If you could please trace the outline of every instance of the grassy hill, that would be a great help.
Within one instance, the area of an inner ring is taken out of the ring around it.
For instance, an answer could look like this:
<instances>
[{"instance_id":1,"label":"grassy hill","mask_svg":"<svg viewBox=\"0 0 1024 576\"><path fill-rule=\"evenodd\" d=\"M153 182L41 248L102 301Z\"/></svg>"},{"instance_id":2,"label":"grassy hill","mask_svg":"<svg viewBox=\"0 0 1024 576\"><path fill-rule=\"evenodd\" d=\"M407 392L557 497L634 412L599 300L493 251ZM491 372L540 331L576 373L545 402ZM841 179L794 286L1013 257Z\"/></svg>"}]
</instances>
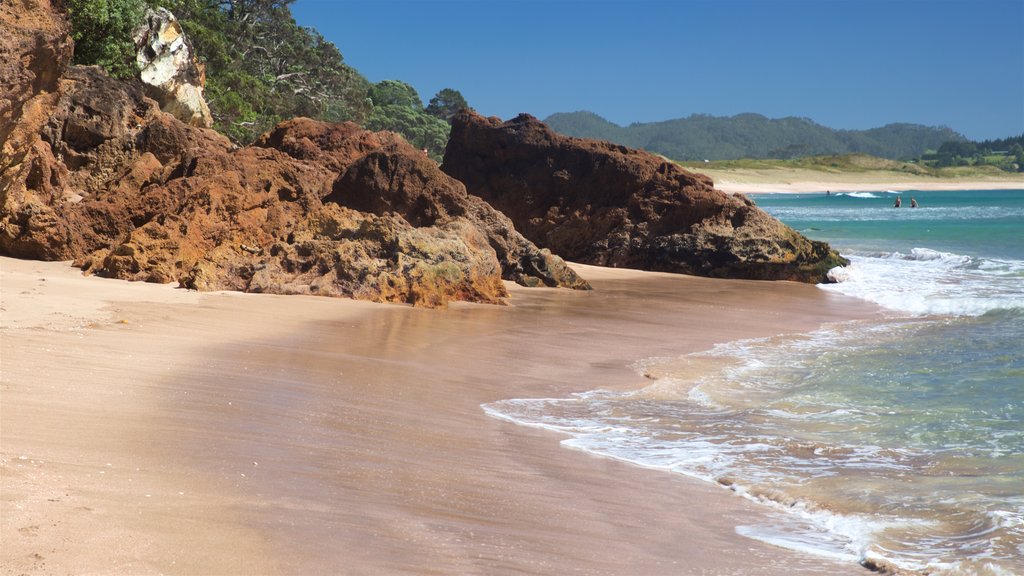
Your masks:
<instances>
[{"instance_id":1,"label":"grassy hill","mask_svg":"<svg viewBox=\"0 0 1024 576\"><path fill-rule=\"evenodd\" d=\"M742 114L730 117L695 115L686 118L649 123L635 123L625 127L617 125L591 112L555 113L544 120L554 130L566 135L600 139L661 154L677 160L725 160L743 158L795 158L826 155L863 154L896 160L915 158L950 141L967 141L964 136L946 127L934 127L912 124L893 124L868 130L837 130L820 125L807 118L770 119L758 114Z\"/></svg>"}]
</instances>

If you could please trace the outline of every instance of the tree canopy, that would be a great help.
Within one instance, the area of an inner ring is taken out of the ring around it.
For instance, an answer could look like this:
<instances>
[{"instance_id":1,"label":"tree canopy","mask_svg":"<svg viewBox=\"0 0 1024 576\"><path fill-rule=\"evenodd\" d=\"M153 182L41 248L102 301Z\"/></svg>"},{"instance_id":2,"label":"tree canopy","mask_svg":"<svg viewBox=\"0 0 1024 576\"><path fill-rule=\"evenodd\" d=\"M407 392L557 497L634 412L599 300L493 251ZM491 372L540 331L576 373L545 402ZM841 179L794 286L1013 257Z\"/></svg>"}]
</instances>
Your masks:
<instances>
[{"instance_id":1,"label":"tree canopy","mask_svg":"<svg viewBox=\"0 0 1024 576\"><path fill-rule=\"evenodd\" d=\"M138 0L65 0L65 6L73 24L72 37L75 43L74 60L75 64L100 65L114 77L129 78L135 74L135 46L132 37L133 30L141 21L146 6Z\"/></svg>"},{"instance_id":2,"label":"tree canopy","mask_svg":"<svg viewBox=\"0 0 1024 576\"><path fill-rule=\"evenodd\" d=\"M357 71L346 64L337 48L314 30L297 26L288 6L295 0L162 0L162 4L178 17L198 56L207 66L206 96L215 120L215 127L241 143L249 142L281 120L296 116L306 116L332 121L349 120L364 122L371 110L368 94L370 83ZM145 0L154 4L158 0Z\"/></svg>"},{"instance_id":3,"label":"tree canopy","mask_svg":"<svg viewBox=\"0 0 1024 576\"><path fill-rule=\"evenodd\" d=\"M469 107L468 103L461 93L457 90L449 88L444 88L433 97L426 108L426 113L450 123L451 118L460 111Z\"/></svg>"},{"instance_id":4,"label":"tree canopy","mask_svg":"<svg viewBox=\"0 0 1024 576\"><path fill-rule=\"evenodd\" d=\"M467 106L459 91L445 89L431 101L436 107L427 110L413 86L394 79L373 84L346 63L337 48L314 29L299 27L288 8L295 0L66 0L76 46L75 63L100 65L116 76L124 78L135 75L133 29L140 24L146 7L163 6L172 12L178 19L206 70L205 94L214 119L214 128L241 144L247 144L281 120L301 115L327 121L351 120L373 130L391 130L400 133L415 146L427 149L435 158L440 156L447 140L448 127L443 118L435 113L451 102Z\"/></svg>"},{"instance_id":5,"label":"tree canopy","mask_svg":"<svg viewBox=\"0 0 1024 576\"><path fill-rule=\"evenodd\" d=\"M396 80L384 80L370 87L370 98L374 106L399 106L419 109L423 107L422 101L417 92L410 84Z\"/></svg>"},{"instance_id":6,"label":"tree canopy","mask_svg":"<svg viewBox=\"0 0 1024 576\"><path fill-rule=\"evenodd\" d=\"M398 80L384 80L370 87L370 98L373 103L373 110L365 126L371 130L392 130L400 133L414 146L424 149L435 159L439 159L446 145L450 129L447 122L427 113L417 92L412 86Z\"/></svg>"}]
</instances>

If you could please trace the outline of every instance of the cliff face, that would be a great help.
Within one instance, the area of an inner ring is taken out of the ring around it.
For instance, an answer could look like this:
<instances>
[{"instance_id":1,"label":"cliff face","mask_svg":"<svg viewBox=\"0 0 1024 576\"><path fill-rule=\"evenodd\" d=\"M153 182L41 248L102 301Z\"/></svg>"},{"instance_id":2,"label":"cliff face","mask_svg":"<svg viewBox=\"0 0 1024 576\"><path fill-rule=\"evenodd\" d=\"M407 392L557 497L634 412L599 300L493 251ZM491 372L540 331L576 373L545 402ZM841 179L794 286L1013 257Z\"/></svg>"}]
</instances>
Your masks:
<instances>
[{"instance_id":1,"label":"cliff face","mask_svg":"<svg viewBox=\"0 0 1024 576\"><path fill-rule=\"evenodd\" d=\"M117 82L96 68L69 66L71 48L64 16L47 3L3 3L0 24L12 33L0 39L3 76L14 80L0 89L0 135L4 151L0 168L0 254L33 259L72 260L91 273L124 279L179 283L188 288L323 294L439 307L454 299L497 303L506 293L502 277L528 285L587 287L562 261L521 237L506 218L475 197L395 134L366 132L351 124L330 125L302 118L283 123L252 146L239 149L212 130L190 126L161 111L139 82Z\"/></svg>"},{"instance_id":2,"label":"cliff face","mask_svg":"<svg viewBox=\"0 0 1024 576\"><path fill-rule=\"evenodd\" d=\"M506 215L527 238L573 261L604 266L623 267L720 277L825 282L827 269L847 262L822 242L811 241L764 212L742 195L729 195L714 189L711 178L687 171L652 154L604 142L560 136L532 116L523 115L506 122L465 111L455 117L442 169Z\"/></svg>"}]
</instances>

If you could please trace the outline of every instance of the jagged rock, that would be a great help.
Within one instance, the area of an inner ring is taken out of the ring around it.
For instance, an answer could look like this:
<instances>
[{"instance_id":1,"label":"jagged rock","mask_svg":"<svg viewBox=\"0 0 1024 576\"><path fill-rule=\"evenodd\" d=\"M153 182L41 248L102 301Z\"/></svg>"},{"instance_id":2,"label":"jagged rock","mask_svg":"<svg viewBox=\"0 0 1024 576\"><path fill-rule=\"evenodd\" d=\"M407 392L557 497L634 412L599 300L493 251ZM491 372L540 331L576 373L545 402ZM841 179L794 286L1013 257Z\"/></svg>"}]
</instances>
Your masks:
<instances>
[{"instance_id":1,"label":"jagged rock","mask_svg":"<svg viewBox=\"0 0 1024 576\"><path fill-rule=\"evenodd\" d=\"M136 62L141 80L146 87L147 95L159 102L162 110L193 126L212 127L212 116L204 97L205 74L203 65L195 58L192 46L174 15L165 8L147 9L144 18L145 22L134 33L136 48Z\"/></svg>"},{"instance_id":2,"label":"jagged rock","mask_svg":"<svg viewBox=\"0 0 1024 576\"><path fill-rule=\"evenodd\" d=\"M825 282L828 269L847 262L824 243L809 240L755 206L747 197L714 190L711 178L685 170L657 156L610 143L560 136L532 116L522 115L507 122L464 111L455 116L442 170L464 183L470 193L479 196L511 218L516 228L527 238L575 262L722 277L796 280L808 282Z\"/></svg>"},{"instance_id":3,"label":"jagged rock","mask_svg":"<svg viewBox=\"0 0 1024 576\"><path fill-rule=\"evenodd\" d=\"M56 237L59 245L67 237L60 217L53 212L54 185L60 183L66 171L56 165L52 153L39 134L50 118L50 112L56 101L60 78L71 61L73 48L66 19L57 14L57 8L48 0L18 0L0 3L0 82L0 252L21 255L43 254L55 259L62 253L52 250L51 238ZM36 191L28 193L28 185Z\"/></svg>"},{"instance_id":4,"label":"jagged rock","mask_svg":"<svg viewBox=\"0 0 1024 576\"><path fill-rule=\"evenodd\" d=\"M279 149L295 159L306 161L322 166L332 173L336 174L341 172L356 160L375 150L404 141L399 135L393 132L373 132L365 130L353 122L327 123L300 117L281 122L254 142L255 146Z\"/></svg>"},{"instance_id":5,"label":"jagged rock","mask_svg":"<svg viewBox=\"0 0 1024 576\"><path fill-rule=\"evenodd\" d=\"M145 187L181 173L190 152L206 154L228 151L231 142L212 131L192 128L160 112L155 102L145 97L141 83L114 80L97 67L70 66L62 73L54 93L29 102L30 113L23 116L13 129L30 143L18 164L0 175L0 252L20 257L64 260L76 258L109 245L112 239L121 238L165 203L158 196L144 194Z\"/></svg>"},{"instance_id":6,"label":"jagged rock","mask_svg":"<svg viewBox=\"0 0 1024 576\"><path fill-rule=\"evenodd\" d=\"M484 238L496 254L501 266L502 276L526 286L559 286L588 289L589 285L549 251L539 249L517 232L509 219L479 198L468 194L463 184L442 172L436 163L404 141L398 141L372 152L355 161L335 183L331 194L324 198L325 202L335 202L357 210L373 213L394 213L416 227L448 227L452 221L465 219L484 234Z\"/></svg>"},{"instance_id":7,"label":"jagged rock","mask_svg":"<svg viewBox=\"0 0 1024 576\"><path fill-rule=\"evenodd\" d=\"M178 283L188 288L333 295L440 307L453 299L497 303L507 294L502 277L528 285L586 286L560 259L524 240L504 217L465 190L396 134L367 132L352 124L327 124L301 118L282 123L252 146L239 149L213 130L190 126L163 112L138 81L118 82L96 67L68 66L71 45L59 42L67 30L63 15L46 4L3 4L0 15L22 47L0 43L11 54L41 54L20 60L25 68L11 77L22 84L3 87L5 99L14 103L0 125L4 153L0 182L0 253L24 258L72 260L89 272L123 279ZM41 18L32 10L41 5L49 12ZM54 49L33 52L44 41Z\"/></svg>"},{"instance_id":8,"label":"jagged rock","mask_svg":"<svg viewBox=\"0 0 1024 576\"><path fill-rule=\"evenodd\" d=\"M35 97L51 93L56 89L57 81L70 62L72 55L72 43L68 34L69 28L66 19L50 17L53 10L50 0L8 0L0 3L0 68L0 134L0 142L10 143L10 130L14 128L26 102ZM0 157L0 171L8 166L13 150L5 149Z\"/></svg>"}]
</instances>

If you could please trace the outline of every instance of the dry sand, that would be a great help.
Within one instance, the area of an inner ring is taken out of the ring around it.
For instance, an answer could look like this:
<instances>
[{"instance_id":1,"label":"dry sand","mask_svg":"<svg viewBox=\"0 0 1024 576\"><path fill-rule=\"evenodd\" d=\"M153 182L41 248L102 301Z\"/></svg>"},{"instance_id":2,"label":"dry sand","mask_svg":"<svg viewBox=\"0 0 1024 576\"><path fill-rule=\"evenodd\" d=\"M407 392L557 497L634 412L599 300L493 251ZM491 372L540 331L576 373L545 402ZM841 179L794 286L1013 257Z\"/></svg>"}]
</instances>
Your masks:
<instances>
[{"instance_id":1,"label":"dry sand","mask_svg":"<svg viewBox=\"0 0 1024 576\"><path fill-rule=\"evenodd\" d=\"M926 191L967 190L1015 190L1024 189L1024 174L1009 174L992 178L948 179L930 178L892 172L868 172L860 173L848 172L833 174L820 171L794 169L790 170L753 169L718 170L695 168L696 171L704 173L713 178L716 188L729 193L805 193L830 191L835 192L880 191L886 190L899 191L917 190Z\"/></svg>"},{"instance_id":2,"label":"dry sand","mask_svg":"<svg viewBox=\"0 0 1024 576\"><path fill-rule=\"evenodd\" d=\"M644 383L629 367L637 359L705 349L718 342L814 328L824 321L873 316L874 308L800 284L732 281L577 267L596 286L594 292L513 288L509 307L458 304L445 311L322 298L187 292L170 287L82 277L66 264L1 259L0 264L0 563L2 574L728 574L859 573L864 570L782 550L735 535L735 526L759 518L759 507L717 486L564 449L560 436L488 418L479 404L511 397L558 396L599 387L637 387Z\"/></svg>"}]
</instances>

